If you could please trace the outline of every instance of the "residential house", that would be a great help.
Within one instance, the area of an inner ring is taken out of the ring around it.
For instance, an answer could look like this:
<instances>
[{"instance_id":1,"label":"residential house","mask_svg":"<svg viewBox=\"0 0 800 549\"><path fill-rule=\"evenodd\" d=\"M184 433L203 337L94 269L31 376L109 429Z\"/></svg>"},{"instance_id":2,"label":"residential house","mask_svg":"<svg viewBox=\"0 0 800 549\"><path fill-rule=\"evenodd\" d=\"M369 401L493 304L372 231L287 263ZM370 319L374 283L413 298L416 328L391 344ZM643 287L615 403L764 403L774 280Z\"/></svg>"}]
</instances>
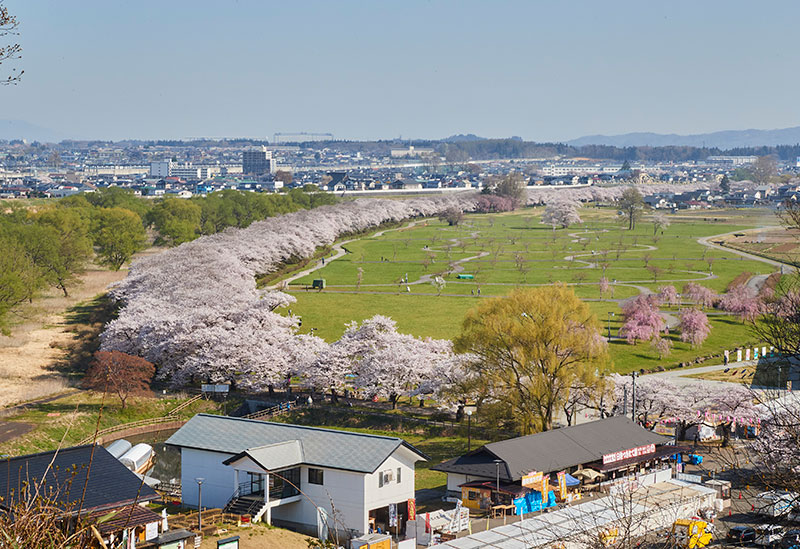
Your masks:
<instances>
[{"instance_id":1,"label":"residential house","mask_svg":"<svg viewBox=\"0 0 800 549\"><path fill-rule=\"evenodd\" d=\"M77 515L99 519L116 511L112 519L96 526L105 541L118 540L125 534L143 542L158 536L161 516L141 505L160 498L156 492L101 446L84 445L52 451L4 459L0 468L0 509L13 512L16 504L31 496L31 491L36 482L44 499L41 504L50 506L61 515L62 521L73 521Z\"/></svg>"},{"instance_id":2,"label":"residential house","mask_svg":"<svg viewBox=\"0 0 800 549\"><path fill-rule=\"evenodd\" d=\"M319 529L334 528L350 535L358 535L379 529L403 533L410 503L414 504L414 474L416 461L428 459L421 452L401 439L397 438L215 415L197 414L165 442L181 450L182 502L188 506L198 506L199 490L195 490L196 479L202 478L202 505L217 507L309 533L317 533Z\"/></svg>"}]
</instances>

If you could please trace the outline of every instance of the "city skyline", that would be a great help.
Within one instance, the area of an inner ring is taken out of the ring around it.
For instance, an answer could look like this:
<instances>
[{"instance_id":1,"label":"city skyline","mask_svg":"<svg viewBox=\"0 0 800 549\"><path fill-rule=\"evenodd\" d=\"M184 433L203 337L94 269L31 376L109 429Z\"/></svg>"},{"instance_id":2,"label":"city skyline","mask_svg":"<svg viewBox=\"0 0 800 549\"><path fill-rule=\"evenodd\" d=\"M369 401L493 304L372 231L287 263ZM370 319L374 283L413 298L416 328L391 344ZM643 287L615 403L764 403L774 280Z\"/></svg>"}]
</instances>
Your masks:
<instances>
[{"instance_id":1,"label":"city skyline","mask_svg":"<svg viewBox=\"0 0 800 549\"><path fill-rule=\"evenodd\" d=\"M19 19L23 59L14 65L26 71L19 85L3 87L0 117L42 126L67 139L183 138L217 136L271 138L274 132L332 132L337 139L441 138L465 132L487 137L519 136L532 141L565 141L586 135L643 132L690 134L732 129L791 127L800 121L793 91L798 83L792 25L800 5L778 1L755 13L745 2L681 2L653 5L630 2L527 3L425 2L371 5L354 2L285 4L242 1L220 7L209 2L110 4L88 0L77 6L48 1L33 3L7 0L6 5Z\"/></svg>"}]
</instances>

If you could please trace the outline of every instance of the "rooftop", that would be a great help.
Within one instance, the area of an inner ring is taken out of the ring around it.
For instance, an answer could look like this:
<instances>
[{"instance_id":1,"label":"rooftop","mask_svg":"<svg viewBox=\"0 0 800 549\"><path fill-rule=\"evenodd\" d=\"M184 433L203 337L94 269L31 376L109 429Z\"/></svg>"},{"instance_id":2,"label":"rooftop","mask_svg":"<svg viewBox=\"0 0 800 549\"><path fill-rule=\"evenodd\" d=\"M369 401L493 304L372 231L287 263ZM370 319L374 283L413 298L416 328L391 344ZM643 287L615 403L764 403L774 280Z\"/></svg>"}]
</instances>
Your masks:
<instances>
[{"instance_id":1,"label":"rooftop","mask_svg":"<svg viewBox=\"0 0 800 549\"><path fill-rule=\"evenodd\" d=\"M218 452L238 457L246 455L257 461L286 460L302 459L302 463L324 467L368 473L372 473L392 454L401 446L406 448L424 460L428 457L406 442L399 438L320 428L268 422L258 420L206 414L197 414L166 441L168 445ZM297 440L299 444L281 444Z\"/></svg>"},{"instance_id":2,"label":"rooftop","mask_svg":"<svg viewBox=\"0 0 800 549\"><path fill-rule=\"evenodd\" d=\"M82 511L99 511L157 499L158 495L100 445L86 445L5 459L0 462L0 497L3 506L13 505L20 497L28 495L22 487L27 482L44 478L44 487L40 492L44 498L50 500L69 515Z\"/></svg>"},{"instance_id":3,"label":"rooftop","mask_svg":"<svg viewBox=\"0 0 800 549\"><path fill-rule=\"evenodd\" d=\"M651 444L664 444L672 440L647 430L622 415L609 418L488 444L462 456L444 462L435 466L435 470L495 479L496 471L495 460L500 460L500 478L505 481L516 482L531 471L554 472L600 460L607 454Z\"/></svg>"}]
</instances>

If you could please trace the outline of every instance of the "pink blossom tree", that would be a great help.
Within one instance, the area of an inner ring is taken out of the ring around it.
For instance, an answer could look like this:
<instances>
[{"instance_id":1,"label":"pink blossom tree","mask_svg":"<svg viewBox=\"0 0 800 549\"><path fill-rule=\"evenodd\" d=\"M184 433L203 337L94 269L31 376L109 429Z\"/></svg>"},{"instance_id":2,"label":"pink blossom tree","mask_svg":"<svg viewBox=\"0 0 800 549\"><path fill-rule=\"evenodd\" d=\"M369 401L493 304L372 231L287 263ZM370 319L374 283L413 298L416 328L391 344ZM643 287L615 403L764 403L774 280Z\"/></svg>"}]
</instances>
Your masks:
<instances>
[{"instance_id":1,"label":"pink blossom tree","mask_svg":"<svg viewBox=\"0 0 800 549\"><path fill-rule=\"evenodd\" d=\"M638 296L623 305L624 323L619 332L620 336L625 337L630 344L635 344L638 340L646 341L658 335L665 330L666 325L660 314L654 296Z\"/></svg>"},{"instance_id":2,"label":"pink blossom tree","mask_svg":"<svg viewBox=\"0 0 800 549\"><path fill-rule=\"evenodd\" d=\"M735 286L722 296L719 303L719 307L723 310L739 317L743 322L748 321L753 322L764 310L763 303L754 290L743 284Z\"/></svg>"},{"instance_id":3,"label":"pink blossom tree","mask_svg":"<svg viewBox=\"0 0 800 549\"><path fill-rule=\"evenodd\" d=\"M672 285L664 285L659 287L658 298L661 303L666 304L672 306L677 305L681 302L675 287Z\"/></svg>"},{"instance_id":4,"label":"pink blossom tree","mask_svg":"<svg viewBox=\"0 0 800 549\"><path fill-rule=\"evenodd\" d=\"M709 335L711 328L706 314L700 310L695 308L687 308L680 311L680 322L681 340L689 343L694 347L701 345Z\"/></svg>"},{"instance_id":5,"label":"pink blossom tree","mask_svg":"<svg viewBox=\"0 0 800 549\"><path fill-rule=\"evenodd\" d=\"M703 308L712 306L717 298L717 295L710 289L694 282L688 282L683 289L683 295L688 299L702 306Z\"/></svg>"},{"instance_id":6,"label":"pink blossom tree","mask_svg":"<svg viewBox=\"0 0 800 549\"><path fill-rule=\"evenodd\" d=\"M660 360L669 355L673 346L672 340L659 336L661 335L656 335L651 338L650 343L652 349L657 353Z\"/></svg>"}]
</instances>

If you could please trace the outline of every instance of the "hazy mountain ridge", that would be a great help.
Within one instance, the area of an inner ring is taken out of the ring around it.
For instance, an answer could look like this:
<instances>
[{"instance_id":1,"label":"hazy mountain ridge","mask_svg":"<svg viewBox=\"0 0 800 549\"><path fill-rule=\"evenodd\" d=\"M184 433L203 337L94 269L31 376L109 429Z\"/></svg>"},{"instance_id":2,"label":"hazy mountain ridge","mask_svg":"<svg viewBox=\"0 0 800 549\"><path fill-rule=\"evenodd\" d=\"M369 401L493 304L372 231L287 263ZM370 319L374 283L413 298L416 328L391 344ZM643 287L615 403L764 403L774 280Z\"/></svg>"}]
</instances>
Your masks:
<instances>
[{"instance_id":1,"label":"hazy mountain ridge","mask_svg":"<svg viewBox=\"0 0 800 549\"><path fill-rule=\"evenodd\" d=\"M59 142L68 137L53 130L20 120L11 120L5 119L0 121L0 139L7 140L24 139L28 141L51 142Z\"/></svg>"},{"instance_id":2,"label":"hazy mountain ridge","mask_svg":"<svg viewBox=\"0 0 800 549\"><path fill-rule=\"evenodd\" d=\"M765 146L792 145L800 143L800 126L781 129L765 130L752 129L740 130L727 130L709 133L685 135L671 134L662 134L647 132L639 132L608 136L604 135L595 135L585 136L566 142L574 146L591 145L606 145L619 147L642 146L651 146L655 147L670 146L715 147L722 149Z\"/></svg>"}]
</instances>

